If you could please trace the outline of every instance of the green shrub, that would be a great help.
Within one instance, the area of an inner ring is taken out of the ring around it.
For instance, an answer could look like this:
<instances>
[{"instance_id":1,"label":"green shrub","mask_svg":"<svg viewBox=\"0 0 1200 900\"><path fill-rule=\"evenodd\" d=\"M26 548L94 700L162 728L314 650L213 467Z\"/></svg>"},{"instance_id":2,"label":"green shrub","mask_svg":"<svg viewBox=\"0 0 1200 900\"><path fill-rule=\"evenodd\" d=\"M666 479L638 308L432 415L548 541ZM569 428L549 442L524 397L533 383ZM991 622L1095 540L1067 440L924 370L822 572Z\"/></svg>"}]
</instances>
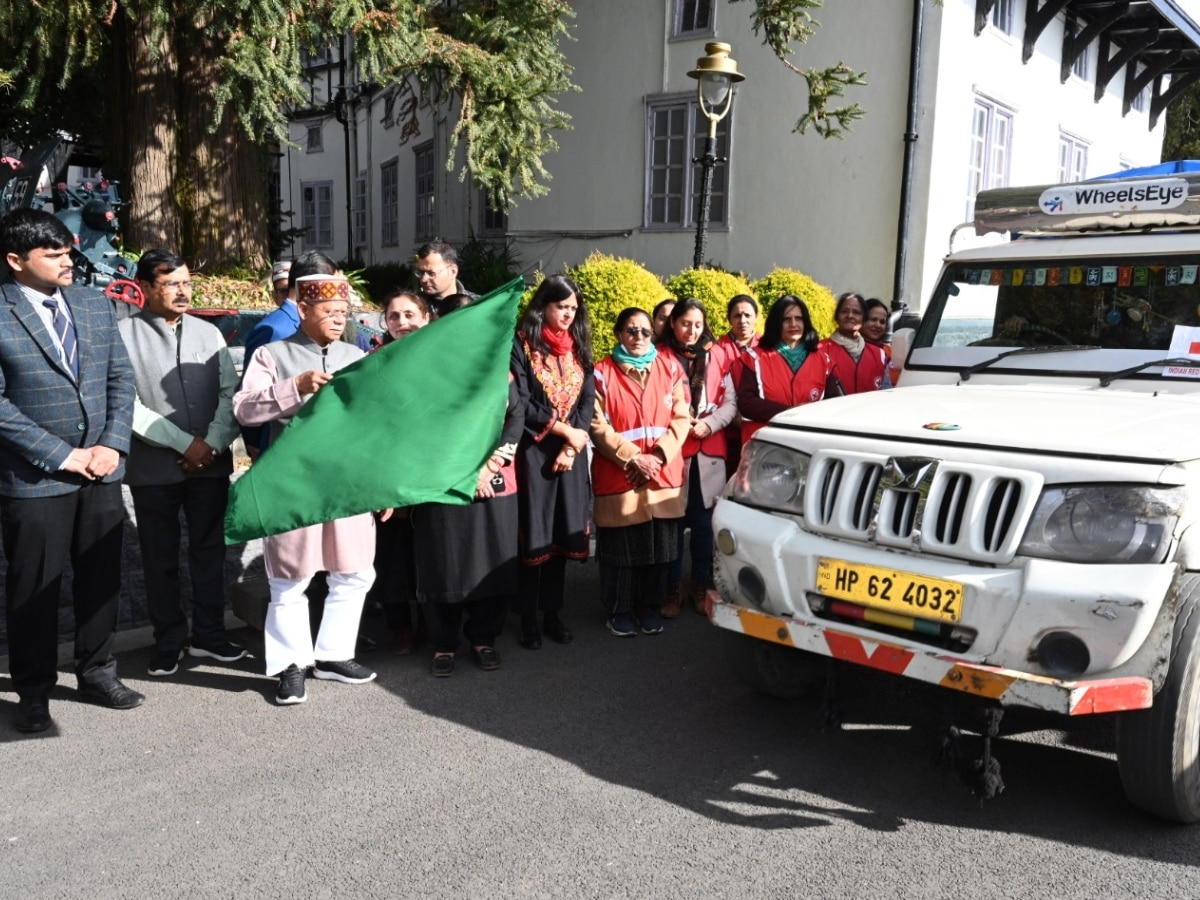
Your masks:
<instances>
[{"instance_id":1,"label":"green shrub","mask_svg":"<svg viewBox=\"0 0 1200 900\"><path fill-rule=\"evenodd\" d=\"M592 327L594 357L598 360L608 355L616 342L614 328L617 316L626 307L637 307L651 313L655 305L669 295L659 278L641 265L631 260L594 252L582 263L566 271L567 275L576 281L587 305Z\"/></svg>"},{"instance_id":2,"label":"green shrub","mask_svg":"<svg viewBox=\"0 0 1200 900\"><path fill-rule=\"evenodd\" d=\"M728 329L726 312L729 301L736 295L753 293L744 276L717 269L687 269L673 276L666 281L668 292L677 298L694 297L704 305L710 329L716 337L722 336Z\"/></svg>"},{"instance_id":3,"label":"green shrub","mask_svg":"<svg viewBox=\"0 0 1200 900\"><path fill-rule=\"evenodd\" d=\"M468 290L482 295L509 282L520 274L520 260L511 244L500 245L472 237L458 251L459 279Z\"/></svg>"},{"instance_id":4,"label":"green shrub","mask_svg":"<svg viewBox=\"0 0 1200 900\"><path fill-rule=\"evenodd\" d=\"M822 338L829 336L835 329L833 313L836 298L830 289L821 285L808 276L797 270L784 268L777 268L751 285L752 291L759 301L764 319L772 304L782 295L791 294L803 300L808 307L814 326Z\"/></svg>"}]
</instances>

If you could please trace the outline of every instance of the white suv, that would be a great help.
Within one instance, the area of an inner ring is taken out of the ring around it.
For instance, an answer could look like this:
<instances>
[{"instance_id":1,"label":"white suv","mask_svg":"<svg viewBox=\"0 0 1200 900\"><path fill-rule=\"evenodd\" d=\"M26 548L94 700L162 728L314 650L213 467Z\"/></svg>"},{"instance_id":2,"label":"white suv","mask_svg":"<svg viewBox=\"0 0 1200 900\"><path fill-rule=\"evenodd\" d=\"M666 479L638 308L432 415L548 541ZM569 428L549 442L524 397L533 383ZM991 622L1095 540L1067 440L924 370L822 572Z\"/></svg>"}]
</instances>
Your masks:
<instances>
[{"instance_id":1,"label":"white suv","mask_svg":"<svg viewBox=\"0 0 1200 900\"><path fill-rule=\"evenodd\" d=\"M1012 241L950 254L917 330L897 332L893 353L903 369L897 389L816 402L784 413L755 435L713 516L717 547L710 619L725 630L740 674L767 693L793 695L808 682L814 653L974 695L988 703L1076 715L1117 713L1120 778L1132 803L1167 819L1200 821L1200 403L1200 230L1200 176L1181 176L983 192L976 201L976 231L1012 231Z\"/></svg>"}]
</instances>

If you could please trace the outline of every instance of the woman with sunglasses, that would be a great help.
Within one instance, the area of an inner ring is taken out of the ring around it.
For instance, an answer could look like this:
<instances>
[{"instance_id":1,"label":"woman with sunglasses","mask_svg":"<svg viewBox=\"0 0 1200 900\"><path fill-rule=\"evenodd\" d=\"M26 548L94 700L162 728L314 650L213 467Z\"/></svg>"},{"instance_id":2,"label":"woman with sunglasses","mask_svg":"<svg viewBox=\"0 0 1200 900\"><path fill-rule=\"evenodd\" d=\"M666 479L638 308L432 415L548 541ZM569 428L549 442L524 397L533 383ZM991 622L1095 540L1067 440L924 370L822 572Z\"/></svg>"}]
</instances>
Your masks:
<instances>
[{"instance_id":1,"label":"woman with sunglasses","mask_svg":"<svg viewBox=\"0 0 1200 900\"><path fill-rule=\"evenodd\" d=\"M590 432L595 448L592 463L594 500L593 517L597 527L597 556L602 594L607 607L609 632L619 637L662 633L660 610L666 591L669 564L677 557L679 520L685 513L683 448L691 423L685 389L686 375L677 362L654 346L650 315L639 308L626 308L617 317L615 332L618 342L611 356L597 363L595 407Z\"/></svg>"},{"instance_id":2,"label":"woman with sunglasses","mask_svg":"<svg viewBox=\"0 0 1200 900\"><path fill-rule=\"evenodd\" d=\"M698 299L689 297L679 300L673 309L659 347L672 356L686 374L685 397L689 404L691 428L683 450L686 515L680 526L678 556L669 566L667 598L661 612L664 618L676 618L682 610L684 596L682 561L685 529L690 530L691 568L691 599L693 607L698 613L704 614L706 593L710 586L713 550L712 509L726 481L726 429L737 414L735 390L726 387L726 375L717 359L703 304Z\"/></svg>"},{"instance_id":3,"label":"woman with sunglasses","mask_svg":"<svg viewBox=\"0 0 1200 900\"><path fill-rule=\"evenodd\" d=\"M766 319L763 335L757 347L746 349L735 365L731 376L736 387L738 408L743 417L742 436L747 441L774 416L786 410L822 398L826 376L826 359L816 351L819 336L812 325L810 313L805 303L793 295L783 295L771 306Z\"/></svg>"}]
</instances>

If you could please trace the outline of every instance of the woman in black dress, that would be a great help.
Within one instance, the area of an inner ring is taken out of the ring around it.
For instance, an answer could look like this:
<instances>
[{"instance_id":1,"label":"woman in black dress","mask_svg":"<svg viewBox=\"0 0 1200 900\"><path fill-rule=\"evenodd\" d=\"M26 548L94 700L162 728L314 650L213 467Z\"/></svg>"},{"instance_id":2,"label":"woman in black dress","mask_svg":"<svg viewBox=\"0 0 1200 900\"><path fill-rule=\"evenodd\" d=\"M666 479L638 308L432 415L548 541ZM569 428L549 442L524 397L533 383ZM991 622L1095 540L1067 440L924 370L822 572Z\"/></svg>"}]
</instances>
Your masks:
<instances>
[{"instance_id":1,"label":"woman in black dress","mask_svg":"<svg viewBox=\"0 0 1200 900\"><path fill-rule=\"evenodd\" d=\"M520 559L519 590L514 608L521 620L521 646L533 650L540 648L543 634L560 644L570 643L572 635L559 616L564 600L565 567L568 559L586 560L589 554L590 491L586 450L595 394L590 326L585 303L574 280L560 275L547 277L534 293L513 345L511 369L520 395L525 398L524 427L517 454ZM540 631L537 619L537 611L543 613Z\"/></svg>"}]
</instances>

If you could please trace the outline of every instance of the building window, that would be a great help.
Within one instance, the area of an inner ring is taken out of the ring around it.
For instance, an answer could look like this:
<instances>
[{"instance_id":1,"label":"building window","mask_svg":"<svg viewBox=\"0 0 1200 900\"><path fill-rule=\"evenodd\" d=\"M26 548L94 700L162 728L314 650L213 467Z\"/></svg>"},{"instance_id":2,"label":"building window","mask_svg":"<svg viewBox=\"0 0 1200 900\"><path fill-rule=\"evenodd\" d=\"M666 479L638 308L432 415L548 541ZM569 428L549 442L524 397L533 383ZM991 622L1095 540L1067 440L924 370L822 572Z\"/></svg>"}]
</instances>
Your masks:
<instances>
[{"instance_id":1,"label":"building window","mask_svg":"<svg viewBox=\"0 0 1200 900\"><path fill-rule=\"evenodd\" d=\"M1059 142L1058 183L1063 184L1081 181L1086 177L1088 144L1080 139L1065 133L1060 133Z\"/></svg>"},{"instance_id":2,"label":"building window","mask_svg":"<svg viewBox=\"0 0 1200 900\"><path fill-rule=\"evenodd\" d=\"M313 48L301 48L300 53L300 62L302 68L307 69L322 67L329 64L330 60L330 48L327 44Z\"/></svg>"},{"instance_id":3,"label":"building window","mask_svg":"<svg viewBox=\"0 0 1200 900\"><path fill-rule=\"evenodd\" d=\"M674 36L679 37L685 36L690 37L714 34L713 24L715 0L675 0Z\"/></svg>"},{"instance_id":4,"label":"building window","mask_svg":"<svg viewBox=\"0 0 1200 900\"><path fill-rule=\"evenodd\" d=\"M434 153L433 143L429 142L414 149L415 165L415 235L419 240L435 235L435 198Z\"/></svg>"},{"instance_id":5,"label":"building window","mask_svg":"<svg viewBox=\"0 0 1200 900\"><path fill-rule=\"evenodd\" d=\"M398 159L393 159L380 165L381 205L381 242L383 246L398 246L399 242L398 176Z\"/></svg>"},{"instance_id":6,"label":"building window","mask_svg":"<svg viewBox=\"0 0 1200 900\"><path fill-rule=\"evenodd\" d=\"M708 129L708 123L693 97L647 102L647 151L648 169L646 176L645 223L647 227L687 228L695 224L700 201L701 169L691 161L702 155ZM718 126L716 155L720 161L714 166L709 223L715 226L726 225L728 218L728 159L731 113Z\"/></svg>"},{"instance_id":7,"label":"building window","mask_svg":"<svg viewBox=\"0 0 1200 900\"><path fill-rule=\"evenodd\" d=\"M368 217L367 179L364 174L355 179L354 188L354 246L355 250L367 247L368 229L367 225Z\"/></svg>"},{"instance_id":8,"label":"building window","mask_svg":"<svg viewBox=\"0 0 1200 900\"><path fill-rule=\"evenodd\" d=\"M968 174L966 218L969 222L973 218L974 200L980 190L1006 186L1009 178L1009 162L1011 154L1014 112L989 99L977 96L974 105Z\"/></svg>"},{"instance_id":9,"label":"building window","mask_svg":"<svg viewBox=\"0 0 1200 900\"><path fill-rule=\"evenodd\" d=\"M1083 48L1074 61L1071 70L1072 75L1082 80L1087 81L1090 77L1090 56L1091 44ZM1083 23L1075 22L1073 28L1072 33L1078 35L1083 29ZM1073 26L1068 25L1069 28Z\"/></svg>"},{"instance_id":10,"label":"building window","mask_svg":"<svg viewBox=\"0 0 1200 900\"><path fill-rule=\"evenodd\" d=\"M311 153L323 152L323 123L317 122L306 124L306 152Z\"/></svg>"},{"instance_id":11,"label":"building window","mask_svg":"<svg viewBox=\"0 0 1200 900\"><path fill-rule=\"evenodd\" d=\"M1014 10L1015 0L996 0L992 9L991 24L997 29L1005 34L1010 35L1014 34L1015 23L1016 19Z\"/></svg>"},{"instance_id":12,"label":"building window","mask_svg":"<svg viewBox=\"0 0 1200 900\"><path fill-rule=\"evenodd\" d=\"M506 210L496 208L491 204L486 190L480 189L479 194L479 207L481 211L480 222L480 232L485 233L502 233L507 231L508 223Z\"/></svg>"},{"instance_id":13,"label":"building window","mask_svg":"<svg viewBox=\"0 0 1200 900\"><path fill-rule=\"evenodd\" d=\"M385 96L384 101L384 108L381 122L385 128L393 127L395 123L395 108L397 97L396 93L392 92Z\"/></svg>"},{"instance_id":14,"label":"building window","mask_svg":"<svg viewBox=\"0 0 1200 900\"><path fill-rule=\"evenodd\" d=\"M332 220L332 181L301 182L302 204L302 227L304 231L303 241L306 250L333 247Z\"/></svg>"},{"instance_id":15,"label":"building window","mask_svg":"<svg viewBox=\"0 0 1200 900\"><path fill-rule=\"evenodd\" d=\"M1147 105L1152 88L1152 84L1148 83L1131 101L1131 108L1142 113L1146 110ZM1141 76L1145 69L1144 65L1138 64L1136 70L1137 77Z\"/></svg>"}]
</instances>

